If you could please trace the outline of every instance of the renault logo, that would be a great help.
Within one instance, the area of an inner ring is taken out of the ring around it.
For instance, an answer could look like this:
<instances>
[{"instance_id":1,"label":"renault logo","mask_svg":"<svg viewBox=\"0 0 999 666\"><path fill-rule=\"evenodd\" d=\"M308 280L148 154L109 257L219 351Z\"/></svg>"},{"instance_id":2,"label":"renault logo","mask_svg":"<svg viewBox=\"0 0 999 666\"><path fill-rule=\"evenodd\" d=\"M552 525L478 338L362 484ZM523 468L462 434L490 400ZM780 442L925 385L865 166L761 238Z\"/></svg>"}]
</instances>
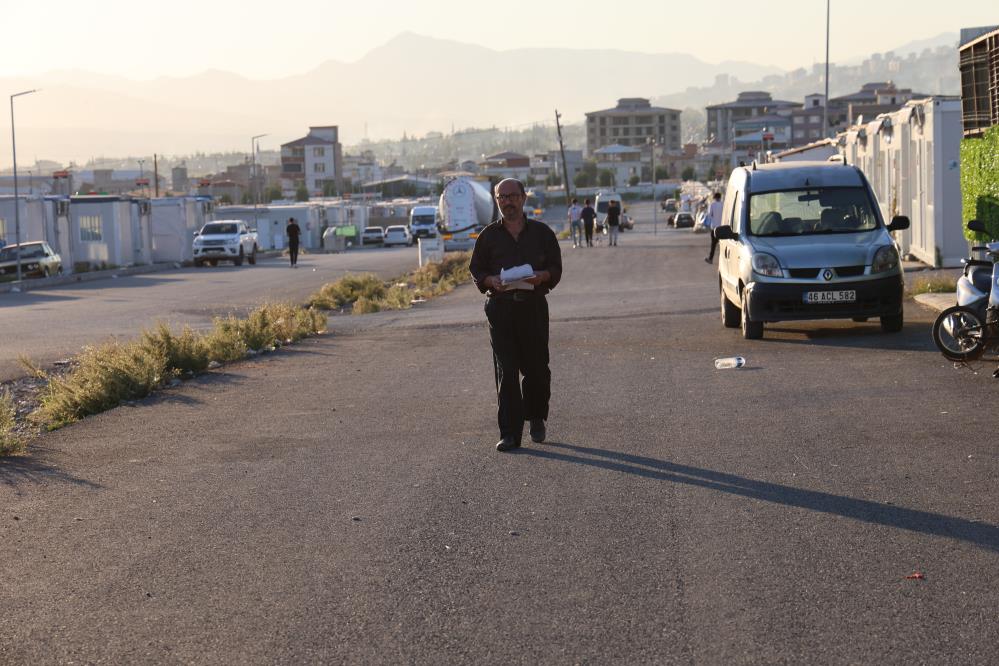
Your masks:
<instances>
[{"instance_id":1,"label":"renault logo","mask_svg":"<svg viewBox=\"0 0 999 666\"><path fill-rule=\"evenodd\" d=\"M830 269L826 269L822 272L822 276L825 281L831 281L833 278L833 271Z\"/></svg>"}]
</instances>

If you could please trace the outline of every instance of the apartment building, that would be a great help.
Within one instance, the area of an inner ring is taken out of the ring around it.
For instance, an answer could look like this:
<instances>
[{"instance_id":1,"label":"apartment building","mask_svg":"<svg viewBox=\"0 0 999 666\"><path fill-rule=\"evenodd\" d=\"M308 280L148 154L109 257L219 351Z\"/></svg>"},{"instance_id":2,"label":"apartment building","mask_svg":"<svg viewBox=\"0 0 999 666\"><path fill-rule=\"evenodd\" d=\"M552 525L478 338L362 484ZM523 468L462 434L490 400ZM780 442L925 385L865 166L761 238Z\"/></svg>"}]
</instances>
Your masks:
<instances>
[{"instance_id":1,"label":"apartment building","mask_svg":"<svg viewBox=\"0 0 999 666\"><path fill-rule=\"evenodd\" d=\"M707 118L707 135L711 142L726 146L731 145L736 137L735 124L741 121L751 121L757 117L770 115L787 116L794 110L802 107L802 103L773 99L770 93L763 91L746 91L739 94L735 101L705 107Z\"/></svg>"},{"instance_id":2,"label":"apartment building","mask_svg":"<svg viewBox=\"0 0 999 666\"><path fill-rule=\"evenodd\" d=\"M311 196L321 196L343 192L343 163L342 146L339 141L338 126L314 126L309 128L309 133L304 137L281 145L281 185L284 196L291 198L299 188L304 186Z\"/></svg>"},{"instance_id":3,"label":"apartment building","mask_svg":"<svg viewBox=\"0 0 999 666\"><path fill-rule=\"evenodd\" d=\"M645 145L651 142L665 146L669 150L677 150L681 149L680 110L652 106L648 98L621 98L613 108L586 113L587 155L594 156L597 150L611 145L624 146L634 146Z\"/></svg>"},{"instance_id":4,"label":"apartment building","mask_svg":"<svg viewBox=\"0 0 999 666\"><path fill-rule=\"evenodd\" d=\"M976 28L962 30L962 37L959 49L961 78L963 131L965 138L979 136L990 127L999 125L999 25L989 28Z\"/></svg>"}]
</instances>

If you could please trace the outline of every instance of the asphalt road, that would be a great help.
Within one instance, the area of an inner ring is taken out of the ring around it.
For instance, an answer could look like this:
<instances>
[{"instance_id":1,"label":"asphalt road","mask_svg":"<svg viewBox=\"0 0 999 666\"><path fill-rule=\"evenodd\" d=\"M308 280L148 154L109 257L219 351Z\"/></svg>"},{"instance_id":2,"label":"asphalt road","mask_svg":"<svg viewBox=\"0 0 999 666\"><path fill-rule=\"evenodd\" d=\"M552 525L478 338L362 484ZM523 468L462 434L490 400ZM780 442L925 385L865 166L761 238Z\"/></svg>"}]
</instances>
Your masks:
<instances>
[{"instance_id":1,"label":"asphalt road","mask_svg":"<svg viewBox=\"0 0 999 666\"><path fill-rule=\"evenodd\" d=\"M720 326L714 272L702 261L706 237L672 231L624 233L619 248L564 249L566 276L551 297L554 393L548 443L497 454L492 373L481 299L470 286L410 312L331 318L334 334L199 377L177 389L44 436L32 457L0 461L0 662L9 663L865 663L991 663L999 640L999 511L996 506L995 383L987 373L953 369L930 347L930 313L910 301L903 333L884 336L875 323L811 322L772 325L759 342ZM716 371L714 357L744 354L745 369Z\"/></svg>"},{"instance_id":2,"label":"asphalt road","mask_svg":"<svg viewBox=\"0 0 999 666\"><path fill-rule=\"evenodd\" d=\"M418 248L369 248L338 254L302 254L297 269L290 269L286 258L261 259L256 266L235 267L227 263L215 267L185 268L14 293L0 293L0 382L22 376L25 372L17 360L21 354L43 365L74 355L82 346L103 341L112 337L130 338L161 320L175 326L208 327L215 316L246 311L266 301L302 302L324 283L333 281L348 273L374 273L389 279L418 267Z\"/></svg>"}]
</instances>

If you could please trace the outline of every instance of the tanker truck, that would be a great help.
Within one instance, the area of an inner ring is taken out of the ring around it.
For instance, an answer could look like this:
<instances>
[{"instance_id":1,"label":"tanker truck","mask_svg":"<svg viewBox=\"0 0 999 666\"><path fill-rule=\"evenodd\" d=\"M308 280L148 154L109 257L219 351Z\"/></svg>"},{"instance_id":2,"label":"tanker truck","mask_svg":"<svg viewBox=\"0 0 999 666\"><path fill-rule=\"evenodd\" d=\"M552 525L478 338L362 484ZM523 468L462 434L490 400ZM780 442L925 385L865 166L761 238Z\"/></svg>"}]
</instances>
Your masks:
<instances>
[{"instance_id":1,"label":"tanker truck","mask_svg":"<svg viewBox=\"0 0 999 666\"><path fill-rule=\"evenodd\" d=\"M480 182L467 177L457 177L447 182L442 191L437 212L437 229L444 243L444 251L471 249L481 230L498 218L498 208L487 183Z\"/></svg>"}]
</instances>

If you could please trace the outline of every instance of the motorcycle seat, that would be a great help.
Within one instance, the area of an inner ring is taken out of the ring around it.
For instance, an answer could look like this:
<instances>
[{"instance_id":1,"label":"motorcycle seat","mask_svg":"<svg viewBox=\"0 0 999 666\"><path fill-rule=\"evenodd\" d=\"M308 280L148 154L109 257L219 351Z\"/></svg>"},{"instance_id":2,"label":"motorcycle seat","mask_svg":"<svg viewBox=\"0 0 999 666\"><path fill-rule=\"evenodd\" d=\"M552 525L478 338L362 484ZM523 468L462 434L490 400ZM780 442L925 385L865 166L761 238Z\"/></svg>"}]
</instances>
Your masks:
<instances>
[{"instance_id":1,"label":"motorcycle seat","mask_svg":"<svg viewBox=\"0 0 999 666\"><path fill-rule=\"evenodd\" d=\"M969 270L970 274L968 277L977 290L987 294L991 292L992 272L991 263L987 268L984 266L972 266Z\"/></svg>"}]
</instances>

